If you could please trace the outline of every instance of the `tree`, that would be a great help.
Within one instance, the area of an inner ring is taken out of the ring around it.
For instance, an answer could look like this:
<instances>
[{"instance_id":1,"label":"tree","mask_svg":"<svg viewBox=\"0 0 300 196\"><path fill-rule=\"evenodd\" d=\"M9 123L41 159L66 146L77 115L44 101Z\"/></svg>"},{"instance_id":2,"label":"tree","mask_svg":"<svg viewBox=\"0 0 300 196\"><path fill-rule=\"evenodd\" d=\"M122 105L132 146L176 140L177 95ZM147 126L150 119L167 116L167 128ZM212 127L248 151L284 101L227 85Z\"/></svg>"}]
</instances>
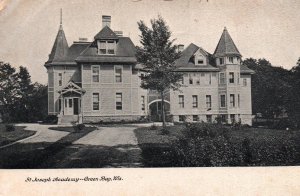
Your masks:
<instances>
[{"instance_id":1,"label":"tree","mask_svg":"<svg viewBox=\"0 0 300 196\"><path fill-rule=\"evenodd\" d=\"M182 78L182 74L176 72L175 61L180 57L180 53L177 52L177 46L172 43L176 40L171 40L171 32L162 17L158 15L158 19L152 19L150 28L142 21L138 22L138 26L140 31L141 31L140 40L142 47L137 46L137 51L136 55L138 63L142 64L146 73L148 73L141 77L142 80L141 87L145 89L155 90L159 92L161 96L162 102L162 115L163 127L165 127L165 93L168 89L178 90L181 85L177 82Z\"/></svg>"},{"instance_id":2,"label":"tree","mask_svg":"<svg viewBox=\"0 0 300 196\"><path fill-rule=\"evenodd\" d=\"M288 103L288 111L289 115L298 128L300 127L300 59L299 57L297 64L291 69L292 77L292 81L291 83L292 87L290 93L290 99Z\"/></svg>"},{"instance_id":3,"label":"tree","mask_svg":"<svg viewBox=\"0 0 300 196\"><path fill-rule=\"evenodd\" d=\"M10 122L12 119L12 114L15 108L15 103L17 102L18 94L18 86L17 88L18 82L18 76L15 69L8 63L4 63L0 62L0 104L1 110L0 110L2 118L3 121Z\"/></svg>"},{"instance_id":4,"label":"tree","mask_svg":"<svg viewBox=\"0 0 300 196\"><path fill-rule=\"evenodd\" d=\"M290 96L291 82L291 73L281 67L274 67L270 62L265 59L257 59L250 58L244 60L243 63L245 65L249 68L255 71L255 73L252 77L252 98L253 114L262 113L265 118L272 119L276 116L280 115L283 111L287 109L286 104Z\"/></svg>"}]
</instances>

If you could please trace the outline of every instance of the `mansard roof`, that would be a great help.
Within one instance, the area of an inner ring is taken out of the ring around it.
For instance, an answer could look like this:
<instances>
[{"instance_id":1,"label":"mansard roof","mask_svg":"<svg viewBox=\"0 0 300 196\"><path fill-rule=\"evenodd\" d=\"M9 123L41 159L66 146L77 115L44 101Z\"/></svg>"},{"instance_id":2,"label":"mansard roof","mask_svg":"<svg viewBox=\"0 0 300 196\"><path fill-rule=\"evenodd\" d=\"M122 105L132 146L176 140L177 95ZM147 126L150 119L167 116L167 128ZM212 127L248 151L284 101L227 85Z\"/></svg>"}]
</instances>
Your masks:
<instances>
[{"instance_id":1,"label":"mansard roof","mask_svg":"<svg viewBox=\"0 0 300 196\"><path fill-rule=\"evenodd\" d=\"M178 67L178 71L219 71L219 69L213 66L209 63L209 56L210 54L202 48L192 43L186 48L186 49L182 51L181 56L175 63L175 67L176 65ZM194 55L199 49L201 53L203 53L207 58L207 65L196 66L193 60Z\"/></svg>"},{"instance_id":2,"label":"mansard roof","mask_svg":"<svg viewBox=\"0 0 300 196\"><path fill-rule=\"evenodd\" d=\"M225 27L222 34L217 46L215 50L214 55L215 57L232 56L237 56L241 57L242 56L236 46L228 32L226 28L227 27Z\"/></svg>"},{"instance_id":3,"label":"mansard roof","mask_svg":"<svg viewBox=\"0 0 300 196\"><path fill-rule=\"evenodd\" d=\"M129 37L118 37L118 40L116 44L116 50L114 55L104 55L98 54L97 44L96 40L87 47L75 60L79 62L104 62L111 63L115 62L122 63L136 63L137 61L135 55L136 49L133 43Z\"/></svg>"},{"instance_id":4,"label":"mansard roof","mask_svg":"<svg viewBox=\"0 0 300 196\"><path fill-rule=\"evenodd\" d=\"M63 30L62 26L61 24L58 32L53 46L47 62L48 63L56 62L65 61L68 54L68 48L69 50L68 44L66 39L65 34Z\"/></svg>"},{"instance_id":5,"label":"mansard roof","mask_svg":"<svg viewBox=\"0 0 300 196\"><path fill-rule=\"evenodd\" d=\"M104 39L118 39L118 36L107 26L106 26L96 35L94 36L95 40Z\"/></svg>"}]
</instances>

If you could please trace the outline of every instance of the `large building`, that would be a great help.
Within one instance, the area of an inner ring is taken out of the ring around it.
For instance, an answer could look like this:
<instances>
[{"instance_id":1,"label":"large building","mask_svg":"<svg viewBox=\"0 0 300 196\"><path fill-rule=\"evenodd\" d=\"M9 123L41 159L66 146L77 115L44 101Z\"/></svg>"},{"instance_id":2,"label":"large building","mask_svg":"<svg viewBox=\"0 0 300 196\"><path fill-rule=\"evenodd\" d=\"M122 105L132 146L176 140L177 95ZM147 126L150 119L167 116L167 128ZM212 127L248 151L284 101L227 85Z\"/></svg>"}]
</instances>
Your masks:
<instances>
[{"instance_id":1,"label":"large building","mask_svg":"<svg viewBox=\"0 0 300 196\"><path fill-rule=\"evenodd\" d=\"M129 37L124 37L121 31L114 31L110 29L111 16L102 16L102 30L94 36L93 41L89 42L85 39L81 39L70 46L68 44L61 24L48 60L45 64L48 74L48 114L58 116L59 123L78 122L129 121L135 121L149 117L153 120L161 120L161 100L157 93L140 88L140 74L142 74L142 66L138 65L135 55L135 47ZM170 120L179 121L198 121L213 122L217 117L226 122L240 121L245 124L252 124L251 97L251 74L254 72L241 64L241 55L225 28L213 56L197 45L191 44L185 49L179 46L183 53L176 63L179 71L184 73L181 91L167 91L166 108Z\"/></svg>"}]
</instances>

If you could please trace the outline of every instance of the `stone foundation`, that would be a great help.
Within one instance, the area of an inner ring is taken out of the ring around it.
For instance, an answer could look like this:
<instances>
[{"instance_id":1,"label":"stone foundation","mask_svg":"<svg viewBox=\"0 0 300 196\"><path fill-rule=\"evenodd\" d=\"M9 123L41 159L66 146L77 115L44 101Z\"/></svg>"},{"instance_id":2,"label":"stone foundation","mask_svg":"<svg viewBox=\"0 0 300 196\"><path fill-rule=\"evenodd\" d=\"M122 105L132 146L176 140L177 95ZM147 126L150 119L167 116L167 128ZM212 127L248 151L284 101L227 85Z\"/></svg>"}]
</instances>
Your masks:
<instances>
[{"instance_id":1,"label":"stone foundation","mask_svg":"<svg viewBox=\"0 0 300 196\"><path fill-rule=\"evenodd\" d=\"M84 116L83 119L83 123L95 123L112 122L131 122L140 121L145 117L138 115L136 116Z\"/></svg>"}]
</instances>

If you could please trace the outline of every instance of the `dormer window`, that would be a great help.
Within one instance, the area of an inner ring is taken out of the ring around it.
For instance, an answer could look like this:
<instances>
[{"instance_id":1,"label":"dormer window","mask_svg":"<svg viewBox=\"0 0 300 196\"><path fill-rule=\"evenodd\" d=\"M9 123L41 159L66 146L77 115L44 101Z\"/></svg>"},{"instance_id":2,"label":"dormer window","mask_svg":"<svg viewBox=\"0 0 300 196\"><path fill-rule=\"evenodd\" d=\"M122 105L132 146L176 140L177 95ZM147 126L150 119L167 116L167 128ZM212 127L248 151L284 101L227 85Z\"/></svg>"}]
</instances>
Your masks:
<instances>
[{"instance_id":1,"label":"dormer window","mask_svg":"<svg viewBox=\"0 0 300 196\"><path fill-rule=\"evenodd\" d=\"M112 40L104 41L106 40L102 40L98 42L99 54L110 55L111 55L115 54L116 42L117 41Z\"/></svg>"},{"instance_id":2,"label":"dormer window","mask_svg":"<svg viewBox=\"0 0 300 196\"><path fill-rule=\"evenodd\" d=\"M229 57L229 62L232 63L234 62L234 57Z\"/></svg>"},{"instance_id":3,"label":"dormer window","mask_svg":"<svg viewBox=\"0 0 300 196\"><path fill-rule=\"evenodd\" d=\"M196 55L195 58L195 65L205 65L206 64L205 59L205 57L201 55Z\"/></svg>"},{"instance_id":4,"label":"dormer window","mask_svg":"<svg viewBox=\"0 0 300 196\"><path fill-rule=\"evenodd\" d=\"M224 59L223 58L219 58L220 65L223 65L224 63Z\"/></svg>"}]
</instances>

